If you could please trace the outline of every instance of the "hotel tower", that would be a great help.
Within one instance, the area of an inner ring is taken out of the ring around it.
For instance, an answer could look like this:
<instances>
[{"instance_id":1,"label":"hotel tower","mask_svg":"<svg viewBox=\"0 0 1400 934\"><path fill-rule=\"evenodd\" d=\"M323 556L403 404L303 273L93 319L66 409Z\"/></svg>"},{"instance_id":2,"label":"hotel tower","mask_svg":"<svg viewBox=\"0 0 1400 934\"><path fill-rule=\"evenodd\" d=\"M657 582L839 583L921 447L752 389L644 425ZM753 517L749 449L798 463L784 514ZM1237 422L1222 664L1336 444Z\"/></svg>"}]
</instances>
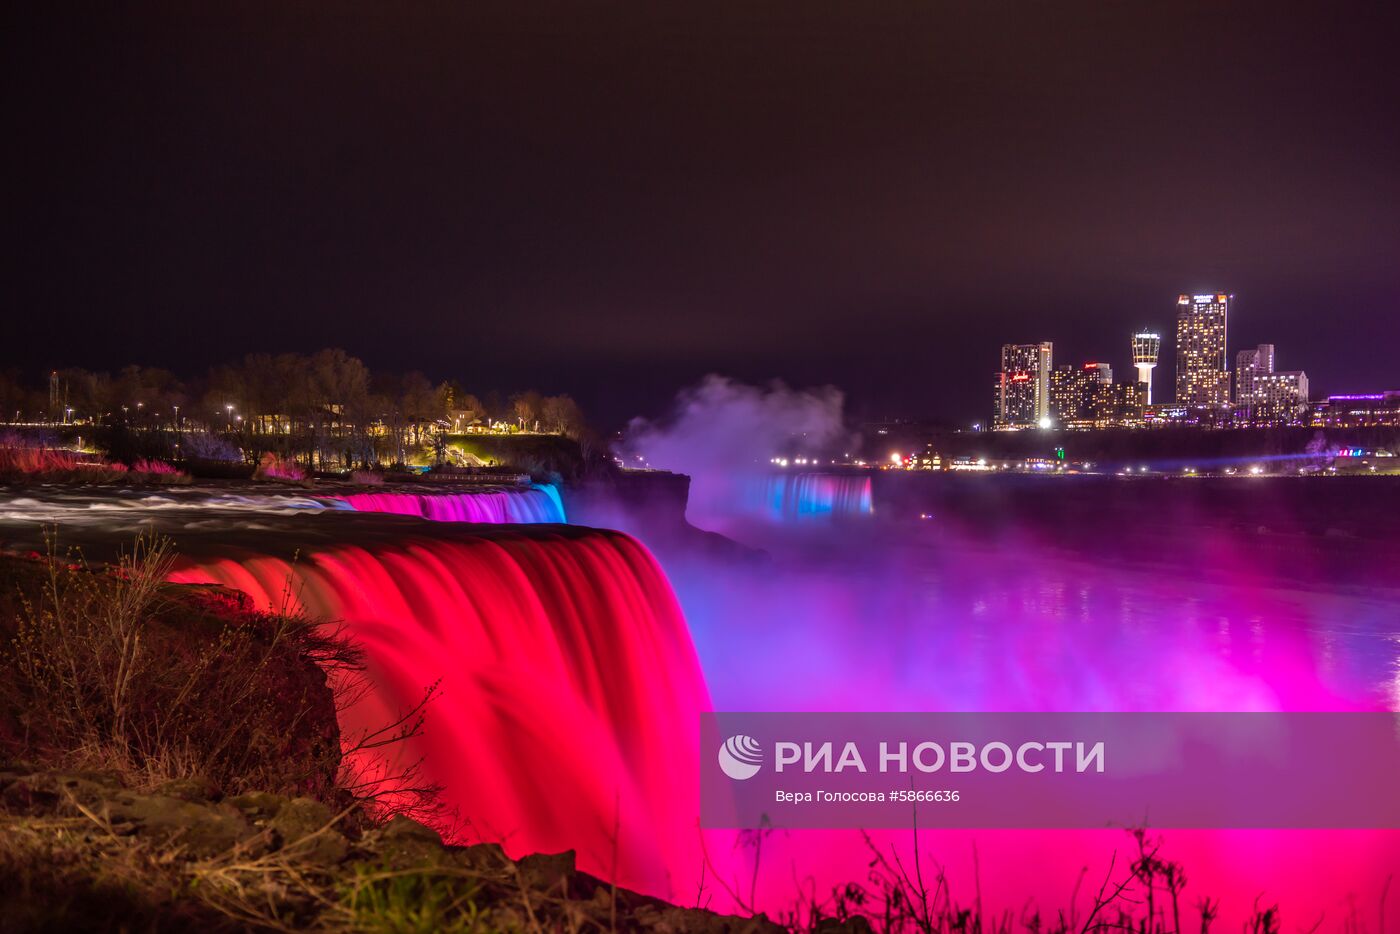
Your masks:
<instances>
[{"instance_id":1,"label":"hotel tower","mask_svg":"<svg viewBox=\"0 0 1400 934\"><path fill-rule=\"evenodd\" d=\"M1224 408L1230 403L1230 377L1226 353L1228 309L1233 297L1222 293L1179 295L1177 306L1176 358L1176 403L1195 408Z\"/></svg>"}]
</instances>

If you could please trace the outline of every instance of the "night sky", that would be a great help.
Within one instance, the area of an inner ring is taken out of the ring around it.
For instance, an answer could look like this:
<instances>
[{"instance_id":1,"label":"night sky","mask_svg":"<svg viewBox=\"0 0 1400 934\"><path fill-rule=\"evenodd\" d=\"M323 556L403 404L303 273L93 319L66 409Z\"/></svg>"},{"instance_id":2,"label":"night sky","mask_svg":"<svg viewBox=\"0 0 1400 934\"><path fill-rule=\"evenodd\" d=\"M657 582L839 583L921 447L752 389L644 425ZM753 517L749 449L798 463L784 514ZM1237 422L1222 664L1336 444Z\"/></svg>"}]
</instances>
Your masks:
<instances>
[{"instance_id":1,"label":"night sky","mask_svg":"<svg viewBox=\"0 0 1400 934\"><path fill-rule=\"evenodd\" d=\"M5 284L0 367L162 365L188 376L243 353L342 346L371 365L460 378L472 389L570 391L606 426L662 410L676 390L707 372L845 388L855 414L987 419L1000 343L1053 339L1058 363L1102 358L1126 375L1130 332L1148 325L1170 336L1177 293L1226 289L1236 295L1229 350L1272 341L1282 369L1306 368L1318 394L1400 388L1400 61L1385 6L1206 3L472 4L93 4L67 14L45 2L4 13ZM1171 393L1171 341L1156 375L1159 398Z\"/></svg>"}]
</instances>

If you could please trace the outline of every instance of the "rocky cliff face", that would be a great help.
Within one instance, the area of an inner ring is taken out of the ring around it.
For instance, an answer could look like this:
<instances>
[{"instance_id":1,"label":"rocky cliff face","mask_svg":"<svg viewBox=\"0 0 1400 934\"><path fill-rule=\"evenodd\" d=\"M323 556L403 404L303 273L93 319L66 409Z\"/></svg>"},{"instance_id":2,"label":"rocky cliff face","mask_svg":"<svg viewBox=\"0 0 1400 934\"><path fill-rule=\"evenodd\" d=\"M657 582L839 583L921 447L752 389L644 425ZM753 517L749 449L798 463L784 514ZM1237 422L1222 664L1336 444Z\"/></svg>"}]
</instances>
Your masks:
<instances>
[{"instance_id":1,"label":"rocky cliff face","mask_svg":"<svg viewBox=\"0 0 1400 934\"><path fill-rule=\"evenodd\" d=\"M572 524L620 530L639 538L667 564L673 559L703 557L713 560L744 563L767 560L763 554L724 536L692 525L686 518L691 480L690 476L663 471L641 470L620 470L576 484L566 485L561 492L568 520Z\"/></svg>"}]
</instances>

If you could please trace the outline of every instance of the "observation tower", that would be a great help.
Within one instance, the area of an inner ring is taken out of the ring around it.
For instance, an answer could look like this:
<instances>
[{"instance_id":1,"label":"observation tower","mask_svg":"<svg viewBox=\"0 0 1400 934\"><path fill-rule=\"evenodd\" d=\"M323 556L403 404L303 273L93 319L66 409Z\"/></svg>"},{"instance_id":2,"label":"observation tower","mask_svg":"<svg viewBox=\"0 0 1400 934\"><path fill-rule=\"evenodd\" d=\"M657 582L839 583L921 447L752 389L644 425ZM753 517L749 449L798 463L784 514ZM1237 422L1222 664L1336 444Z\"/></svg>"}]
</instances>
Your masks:
<instances>
[{"instance_id":1,"label":"observation tower","mask_svg":"<svg viewBox=\"0 0 1400 934\"><path fill-rule=\"evenodd\" d=\"M1152 371L1157 365L1161 341L1160 335L1153 332L1138 332L1132 337L1132 348L1133 362L1138 374L1138 381L1147 385L1145 401L1149 405L1152 401Z\"/></svg>"}]
</instances>

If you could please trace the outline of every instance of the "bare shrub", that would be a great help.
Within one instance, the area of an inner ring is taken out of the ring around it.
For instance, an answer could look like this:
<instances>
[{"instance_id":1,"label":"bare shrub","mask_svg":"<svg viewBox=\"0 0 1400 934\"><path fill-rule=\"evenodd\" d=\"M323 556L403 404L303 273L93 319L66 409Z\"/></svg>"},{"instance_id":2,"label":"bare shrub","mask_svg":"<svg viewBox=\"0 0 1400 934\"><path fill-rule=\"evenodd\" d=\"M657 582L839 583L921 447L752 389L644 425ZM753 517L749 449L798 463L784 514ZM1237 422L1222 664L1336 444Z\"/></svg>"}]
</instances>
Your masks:
<instances>
[{"instance_id":1,"label":"bare shrub","mask_svg":"<svg viewBox=\"0 0 1400 934\"><path fill-rule=\"evenodd\" d=\"M234 596L165 584L173 557L167 540L140 536L111 572L89 570L80 559L60 558L51 540L47 558L28 570L28 579L20 582L13 641L5 648L13 675L0 686L0 701L16 724L12 754L69 767L115 771L139 789L177 778L196 778L229 792L255 789L320 797L332 796L340 752L334 705L323 668L358 667L360 654L340 637L296 616L253 612Z\"/></svg>"},{"instance_id":2,"label":"bare shrub","mask_svg":"<svg viewBox=\"0 0 1400 934\"><path fill-rule=\"evenodd\" d=\"M145 475L150 478L169 481L180 478L188 481L189 477L177 468L167 462L156 459L148 459L142 458L134 462L130 469L134 474Z\"/></svg>"},{"instance_id":3,"label":"bare shrub","mask_svg":"<svg viewBox=\"0 0 1400 934\"><path fill-rule=\"evenodd\" d=\"M447 838L454 838L459 816L442 803L443 786L425 779L421 758L405 760L398 754L407 741L423 734L426 708L439 696L440 680L426 687L420 700L386 724L342 734L342 756L338 782L341 788L360 804L372 820L386 821L399 814L433 827ZM363 700L373 688L357 668L340 671L335 681L336 710L341 714Z\"/></svg>"},{"instance_id":4,"label":"bare shrub","mask_svg":"<svg viewBox=\"0 0 1400 934\"><path fill-rule=\"evenodd\" d=\"M293 461L273 452L265 452L254 474L254 479L261 480L271 480L289 482L300 482L306 479L306 470Z\"/></svg>"},{"instance_id":5,"label":"bare shrub","mask_svg":"<svg viewBox=\"0 0 1400 934\"><path fill-rule=\"evenodd\" d=\"M242 463L244 459L243 451L230 441L213 433L201 432L189 432L184 435L181 444L181 449L186 459L230 463Z\"/></svg>"}]
</instances>

